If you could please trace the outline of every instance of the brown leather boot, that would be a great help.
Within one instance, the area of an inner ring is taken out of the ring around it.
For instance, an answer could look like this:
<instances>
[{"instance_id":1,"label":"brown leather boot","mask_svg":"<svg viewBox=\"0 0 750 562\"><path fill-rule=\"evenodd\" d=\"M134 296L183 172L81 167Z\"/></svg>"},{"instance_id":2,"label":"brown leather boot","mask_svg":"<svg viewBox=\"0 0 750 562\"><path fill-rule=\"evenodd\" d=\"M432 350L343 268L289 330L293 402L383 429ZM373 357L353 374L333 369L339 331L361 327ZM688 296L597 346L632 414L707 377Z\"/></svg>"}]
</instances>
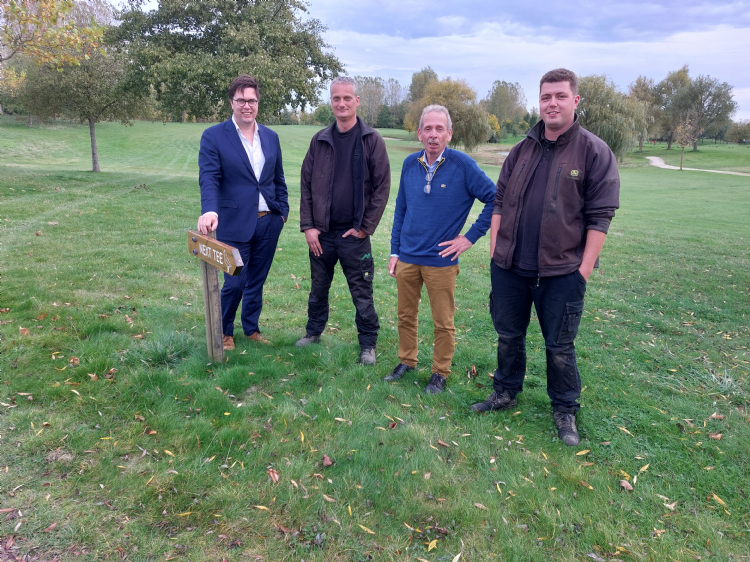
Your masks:
<instances>
[{"instance_id":1,"label":"brown leather boot","mask_svg":"<svg viewBox=\"0 0 750 562\"><path fill-rule=\"evenodd\" d=\"M226 351L233 350L235 349L235 345L234 341L233 336L228 335L224 335L223 338L223 349Z\"/></svg>"}]
</instances>

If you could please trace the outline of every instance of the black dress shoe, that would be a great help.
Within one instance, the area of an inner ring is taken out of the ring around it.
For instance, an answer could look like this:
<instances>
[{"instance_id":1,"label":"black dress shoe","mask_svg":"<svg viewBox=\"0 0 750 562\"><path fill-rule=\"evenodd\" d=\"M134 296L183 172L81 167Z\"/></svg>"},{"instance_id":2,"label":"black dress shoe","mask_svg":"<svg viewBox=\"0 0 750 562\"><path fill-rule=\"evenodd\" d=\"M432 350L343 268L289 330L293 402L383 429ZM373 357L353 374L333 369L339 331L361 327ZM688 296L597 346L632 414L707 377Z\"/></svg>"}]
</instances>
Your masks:
<instances>
[{"instance_id":1,"label":"black dress shoe","mask_svg":"<svg viewBox=\"0 0 750 562\"><path fill-rule=\"evenodd\" d=\"M400 363L390 374L383 378L384 381L392 381L400 379L406 372L414 370L414 368L402 363Z\"/></svg>"},{"instance_id":2,"label":"black dress shoe","mask_svg":"<svg viewBox=\"0 0 750 562\"><path fill-rule=\"evenodd\" d=\"M445 386L446 378L441 375L437 373L433 373L430 380L425 389L425 393L430 394L437 394L442 392Z\"/></svg>"}]
</instances>

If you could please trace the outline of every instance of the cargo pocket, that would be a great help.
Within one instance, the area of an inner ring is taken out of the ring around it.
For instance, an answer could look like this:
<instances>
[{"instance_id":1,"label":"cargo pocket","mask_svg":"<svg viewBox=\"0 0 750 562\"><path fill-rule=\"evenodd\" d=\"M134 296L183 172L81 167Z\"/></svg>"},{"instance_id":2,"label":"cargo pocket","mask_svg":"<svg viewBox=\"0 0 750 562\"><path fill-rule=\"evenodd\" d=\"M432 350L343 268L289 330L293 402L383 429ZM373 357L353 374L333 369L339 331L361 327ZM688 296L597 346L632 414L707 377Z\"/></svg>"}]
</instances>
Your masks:
<instances>
[{"instance_id":1,"label":"cargo pocket","mask_svg":"<svg viewBox=\"0 0 750 562\"><path fill-rule=\"evenodd\" d=\"M371 285L373 281L374 271L374 258L365 258L360 260L360 266L363 278Z\"/></svg>"},{"instance_id":2,"label":"cargo pocket","mask_svg":"<svg viewBox=\"0 0 750 562\"><path fill-rule=\"evenodd\" d=\"M577 301L579 302L566 303L565 312L557 339L557 344L569 344L573 342L577 334L585 301Z\"/></svg>"}]
</instances>

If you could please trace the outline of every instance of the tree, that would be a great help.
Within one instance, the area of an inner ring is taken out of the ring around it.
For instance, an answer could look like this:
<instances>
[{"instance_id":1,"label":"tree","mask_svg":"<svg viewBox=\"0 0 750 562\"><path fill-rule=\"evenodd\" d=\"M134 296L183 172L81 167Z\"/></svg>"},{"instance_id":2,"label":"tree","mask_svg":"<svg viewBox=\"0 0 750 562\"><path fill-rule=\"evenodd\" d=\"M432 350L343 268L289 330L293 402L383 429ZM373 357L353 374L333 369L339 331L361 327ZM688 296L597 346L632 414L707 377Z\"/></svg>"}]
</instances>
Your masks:
<instances>
[{"instance_id":1,"label":"tree","mask_svg":"<svg viewBox=\"0 0 750 562\"><path fill-rule=\"evenodd\" d=\"M659 106L661 117L661 127L667 139L667 150L671 149L671 145L674 137L674 131L679 123L682 115L683 111L679 104L680 92L689 86L690 82L689 71L688 65L686 65L675 71L669 72L665 78L657 84L655 89L657 106Z\"/></svg>"},{"instance_id":2,"label":"tree","mask_svg":"<svg viewBox=\"0 0 750 562\"><path fill-rule=\"evenodd\" d=\"M81 60L78 65L58 67L54 64L47 64L30 67L24 83L22 98L29 111L43 118L63 114L77 118L89 124L92 162L92 172L100 171L95 125L102 120L118 120L125 124L140 114L142 93L128 89L125 79L127 62L123 56L112 49L106 48L102 51L93 50L87 59ZM97 13L98 18L106 18L106 11L100 11L105 4L99 0L90 0L86 2L78 2L76 8L81 17L90 17Z\"/></svg>"},{"instance_id":3,"label":"tree","mask_svg":"<svg viewBox=\"0 0 750 562\"><path fill-rule=\"evenodd\" d=\"M519 83L511 83L503 81L495 81L484 102L484 106L488 113L495 115L500 123L507 120L513 123L521 122L525 114L527 101L522 88Z\"/></svg>"},{"instance_id":4,"label":"tree","mask_svg":"<svg viewBox=\"0 0 750 562\"><path fill-rule=\"evenodd\" d=\"M711 134L725 126L730 122L730 117L737 109L737 103L733 100L732 91L732 86L725 82L721 83L716 79L709 76L699 75L680 91L675 100L675 105L682 115L690 114L690 118L694 123L694 129ZM697 151L697 136L693 143L693 151Z\"/></svg>"},{"instance_id":5,"label":"tree","mask_svg":"<svg viewBox=\"0 0 750 562\"><path fill-rule=\"evenodd\" d=\"M385 94L385 88L384 81L378 77L355 76L354 79L357 85L357 94L360 98L360 104L357 113L365 122L375 127L379 117L380 109L384 102Z\"/></svg>"},{"instance_id":6,"label":"tree","mask_svg":"<svg viewBox=\"0 0 750 562\"><path fill-rule=\"evenodd\" d=\"M736 142L740 144L744 144L750 141L750 120L739 120L731 123L726 133L726 139L731 142Z\"/></svg>"},{"instance_id":7,"label":"tree","mask_svg":"<svg viewBox=\"0 0 750 562\"><path fill-rule=\"evenodd\" d=\"M428 84L438 81L438 76L432 68L428 66L412 75L412 80L409 89L409 96L412 102L421 100L424 96Z\"/></svg>"},{"instance_id":8,"label":"tree","mask_svg":"<svg viewBox=\"0 0 750 562\"><path fill-rule=\"evenodd\" d=\"M674 133L675 142L681 147L681 152L680 171L684 170L683 169L684 153L685 147L695 143L703 130L699 128L699 122L697 118L692 116L688 113L681 119L679 124L676 127Z\"/></svg>"},{"instance_id":9,"label":"tree","mask_svg":"<svg viewBox=\"0 0 750 562\"><path fill-rule=\"evenodd\" d=\"M581 98L577 111L581 125L605 141L619 160L623 159L626 153L634 147L638 136L643 134L647 127L647 120L645 107L642 103L618 91L614 83L605 75L593 75L579 78L578 91Z\"/></svg>"},{"instance_id":10,"label":"tree","mask_svg":"<svg viewBox=\"0 0 750 562\"><path fill-rule=\"evenodd\" d=\"M234 78L243 72L258 78L261 89L259 119L280 114L285 107L300 108L317 105L320 85L332 79L342 68L337 58L328 52L321 34L327 29L316 19L302 20L307 5L301 0L279 0L274 2L250 0L160 0L157 9L143 13L140 0L130 0L127 8L118 15L122 22L116 32L133 60L132 82L145 92L151 84L155 87L158 99L166 111L175 114L186 112L197 117L211 117L218 111L228 114L229 106L226 101L227 87Z\"/></svg>"},{"instance_id":11,"label":"tree","mask_svg":"<svg viewBox=\"0 0 750 562\"><path fill-rule=\"evenodd\" d=\"M65 64L76 64L81 58L85 58L90 48L96 48L101 38L102 29L90 21L82 25L73 21L70 15L74 5L73 0L0 0L0 64L19 54L25 54L39 63L60 65Z\"/></svg>"},{"instance_id":12,"label":"tree","mask_svg":"<svg viewBox=\"0 0 750 562\"><path fill-rule=\"evenodd\" d=\"M476 93L464 80L453 80L447 78L443 80L430 82L425 89L423 97L417 102L412 102L408 117L411 123L417 125L422 111L427 105L438 104L447 108L451 116L453 128L453 135L450 143L452 147L462 144L466 152L472 152L478 145L487 141L491 134L487 113L476 101Z\"/></svg>"},{"instance_id":13,"label":"tree","mask_svg":"<svg viewBox=\"0 0 750 562\"><path fill-rule=\"evenodd\" d=\"M317 107L314 112L314 116L315 122L319 123L323 125L329 125L335 121L335 117L333 113L332 109L329 104L324 104Z\"/></svg>"},{"instance_id":14,"label":"tree","mask_svg":"<svg viewBox=\"0 0 750 562\"><path fill-rule=\"evenodd\" d=\"M647 128L638 133L639 152L643 152L643 142L655 133L660 124L661 118L661 109L658 103L656 88L654 80L640 75L634 82L629 85L629 96L643 104L646 112Z\"/></svg>"}]
</instances>

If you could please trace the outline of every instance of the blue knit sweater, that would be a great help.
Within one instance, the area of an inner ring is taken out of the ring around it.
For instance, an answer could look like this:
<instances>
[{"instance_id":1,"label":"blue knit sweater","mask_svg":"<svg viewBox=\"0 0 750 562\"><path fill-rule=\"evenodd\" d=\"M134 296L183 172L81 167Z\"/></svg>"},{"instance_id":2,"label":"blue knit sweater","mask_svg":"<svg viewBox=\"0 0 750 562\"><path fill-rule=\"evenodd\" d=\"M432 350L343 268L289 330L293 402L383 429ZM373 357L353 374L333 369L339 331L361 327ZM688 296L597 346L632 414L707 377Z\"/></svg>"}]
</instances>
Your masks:
<instances>
[{"instance_id":1,"label":"blue knit sweater","mask_svg":"<svg viewBox=\"0 0 750 562\"><path fill-rule=\"evenodd\" d=\"M458 260L451 261L451 256L443 258L438 254L446 247L438 247L439 243L452 240L460 233L476 198L486 204L478 219L464 236L473 244L488 231L490 225L496 189L493 183L472 158L461 152L446 148L443 154L444 159L434 173L429 194L424 193L426 169L421 160L423 153L414 153L405 159L402 170L391 235L391 254L398 255L400 261L417 265L444 267L458 264Z\"/></svg>"}]
</instances>

